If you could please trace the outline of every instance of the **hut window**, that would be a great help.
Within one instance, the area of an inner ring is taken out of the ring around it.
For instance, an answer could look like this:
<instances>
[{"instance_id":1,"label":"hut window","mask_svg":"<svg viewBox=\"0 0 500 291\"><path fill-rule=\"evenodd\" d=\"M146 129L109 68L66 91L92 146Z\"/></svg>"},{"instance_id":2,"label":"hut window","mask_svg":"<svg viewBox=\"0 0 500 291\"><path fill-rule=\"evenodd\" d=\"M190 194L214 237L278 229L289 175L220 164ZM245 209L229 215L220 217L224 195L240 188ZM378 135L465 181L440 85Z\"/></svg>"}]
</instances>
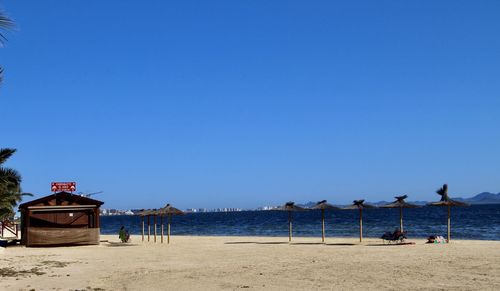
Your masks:
<instances>
[{"instance_id":1,"label":"hut window","mask_svg":"<svg viewBox=\"0 0 500 291\"><path fill-rule=\"evenodd\" d=\"M69 213L69 216L72 217L73 217L73 213Z\"/></svg>"},{"instance_id":2,"label":"hut window","mask_svg":"<svg viewBox=\"0 0 500 291\"><path fill-rule=\"evenodd\" d=\"M88 227L91 228L95 228L95 217L93 212L90 212L88 216L89 221L88 222Z\"/></svg>"}]
</instances>

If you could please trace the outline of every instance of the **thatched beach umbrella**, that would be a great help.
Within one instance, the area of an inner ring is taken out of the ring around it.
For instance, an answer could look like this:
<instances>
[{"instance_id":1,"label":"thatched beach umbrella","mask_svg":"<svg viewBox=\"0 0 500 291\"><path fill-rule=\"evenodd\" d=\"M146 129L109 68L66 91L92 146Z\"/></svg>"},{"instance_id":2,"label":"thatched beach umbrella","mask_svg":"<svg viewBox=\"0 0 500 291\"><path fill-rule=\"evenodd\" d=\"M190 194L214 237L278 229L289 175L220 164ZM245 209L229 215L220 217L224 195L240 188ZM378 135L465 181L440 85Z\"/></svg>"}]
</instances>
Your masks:
<instances>
[{"instance_id":1,"label":"thatched beach umbrella","mask_svg":"<svg viewBox=\"0 0 500 291\"><path fill-rule=\"evenodd\" d=\"M163 216L167 215L167 243L170 243L170 232L171 216L174 215L182 215L185 213L184 212L174 207L169 204L166 205L166 206L158 210L156 213L160 215L161 223L161 243L163 243L164 230L163 223Z\"/></svg>"},{"instance_id":2,"label":"thatched beach umbrella","mask_svg":"<svg viewBox=\"0 0 500 291\"><path fill-rule=\"evenodd\" d=\"M153 216L153 224L154 230L153 234L154 242L155 244L157 240L157 219L158 211L157 209L153 209L151 212L151 216ZM149 229L149 226L148 227Z\"/></svg>"},{"instance_id":3,"label":"thatched beach umbrella","mask_svg":"<svg viewBox=\"0 0 500 291\"><path fill-rule=\"evenodd\" d=\"M287 211L288 213L289 234L289 242L291 241L292 237L292 212L295 211L303 211L307 210L307 209L294 205L294 202L287 202L286 204L277 208L276 210L283 211Z\"/></svg>"},{"instance_id":4,"label":"thatched beach umbrella","mask_svg":"<svg viewBox=\"0 0 500 291\"><path fill-rule=\"evenodd\" d=\"M322 242L326 241L325 240L325 210L329 210L340 209L340 208L334 206L326 202L328 201L325 200L321 200L323 201L316 202L318 203L314 206L310 208L316 210L321 210L322 224Z\"/></svg>"},{"instance_id":5,"label":"thatched beach umbrella","mask_svg":"<svg viewBox=\"0 0 500 291\"><path fill-rule=\"evenodd\" d=\"M363 234L363 226L362 222L363 216L363 209L374 208L376 207L368 204L364 204L364 200L354 200L352 205L342 208L345 209L350 210L359 209L359 228L360 242L362 242Z\"/></svg>"},{"instance_id":6,"label":"thatched beach umbrella","mask_svg":"<svg viewBox=\"0 0 500 291\"><path fill-rule=\"evenodd\" d=\"M141 217L142 231L142 241L144 241L144 232L145 227L144 222L144 217L147 216L148 232L148 242L150 239L150 216L155 214L155 210L147 209L148 210L143 209L136 214Z\"/></svg>"},{"instance_id":7,"label":"thatched beach umbrella","mask_svg":"<svg viewBox=\"0 0 500 291\"><path fill-rule=\"evenodd\" d=\"M450 242L451 237L450 233L451 227L451 207L460 206L468 206L468 204L463 202L453 200L449 198L448 193L448 188L447 184L444 184L441 188L436 191L437 194L441 195L441 200L437 202L430 203L427 205L431 206L448 207L447 229L447 242Z\"/></svg>"},{"instance_id":8,"label":"thatched beach umbrella","mask_svg":"<svg viewBox=\"0 0 500 291\"><path fill-rule=\"evenodd\" d=\"M404 196L395 196L396 200L392 203L386 205L380 206L383 208L399 208L400 210L400 231L403 232L403 208L417 208L421 206L419 206L414 204L408 203L404 200L409 196L406 195L402 195Z\"/></svg>"}]
</instances>

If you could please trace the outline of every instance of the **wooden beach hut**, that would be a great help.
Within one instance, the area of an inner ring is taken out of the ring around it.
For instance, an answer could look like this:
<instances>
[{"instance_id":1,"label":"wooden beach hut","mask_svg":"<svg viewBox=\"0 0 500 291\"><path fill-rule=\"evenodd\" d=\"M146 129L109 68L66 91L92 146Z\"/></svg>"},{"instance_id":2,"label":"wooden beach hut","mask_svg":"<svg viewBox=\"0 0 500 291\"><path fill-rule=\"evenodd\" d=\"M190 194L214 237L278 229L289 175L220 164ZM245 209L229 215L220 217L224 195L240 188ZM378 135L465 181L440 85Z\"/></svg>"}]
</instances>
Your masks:
<instances>
[{"instance_id":1,"label":"wooden beach hut","mask_svg":"<svg viewBox=\"0 0 500 291\"><path fill-rule=\"evenodd\" d=\"M19 205L19 210L21 213L21 243L28 247L35 246L55 246L78 245L86 245L99 244L100 236L100 228L99 215L100 207L104 202L66 192L59 192Z\"/></svg>"}]
</instances>

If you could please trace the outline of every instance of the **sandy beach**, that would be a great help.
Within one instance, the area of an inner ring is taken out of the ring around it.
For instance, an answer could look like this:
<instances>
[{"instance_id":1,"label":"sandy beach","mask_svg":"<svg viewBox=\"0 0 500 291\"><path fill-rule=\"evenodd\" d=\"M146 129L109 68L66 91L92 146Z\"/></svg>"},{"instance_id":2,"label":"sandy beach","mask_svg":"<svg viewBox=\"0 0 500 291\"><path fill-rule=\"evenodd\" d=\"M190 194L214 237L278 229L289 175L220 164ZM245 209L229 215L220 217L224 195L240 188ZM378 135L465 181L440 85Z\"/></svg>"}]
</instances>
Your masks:
<instances>
[{"instance_id":1,"label":"sandy beach","mask_svg":"<svg viewBox=\"0 0 500 291\"><path fill-rule=\"evenodd\" d=\"M383 246L378 239L367 239L360 245L355 238L329 238L323 246L318 238L295 238L292 244L287 244L287 238L255 237L206 237L174 236L170 245L150 242L142 243L140 236L133 236L130 244L120 244L116 236L104 236L100 239L109 241L96 246L41 248L9 247L1 251L0 270L1 281L0 289L5 290L237 290L241 289L274 290L364 290L399 289L422 290L426 289L445 290L500 290L500 241L475 241L457 240L450 244L434 245L424 244L424 239L414 239L415 245L393 246Z\"/></svg>"}]
</instances>

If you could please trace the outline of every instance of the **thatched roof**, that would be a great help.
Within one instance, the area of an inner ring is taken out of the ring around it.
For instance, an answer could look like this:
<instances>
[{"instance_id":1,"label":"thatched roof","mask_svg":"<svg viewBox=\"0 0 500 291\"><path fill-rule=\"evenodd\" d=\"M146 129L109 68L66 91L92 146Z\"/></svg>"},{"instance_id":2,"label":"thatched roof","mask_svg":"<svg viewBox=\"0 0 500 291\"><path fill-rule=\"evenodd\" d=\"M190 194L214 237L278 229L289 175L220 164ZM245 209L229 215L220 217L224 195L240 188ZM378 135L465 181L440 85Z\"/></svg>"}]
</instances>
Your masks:
<instances>
[{"instance_id":1,"label":"thatched roof","mask_svg":"<svg viewBox=\"0 0 500 291\"><path fill-rule=\"evenodd\" d=\"M413 204L408 203L404 200L409 196L406 195L402 195L404 196L398 196L394 197L397 199L395 201L386 205L380 206L383 208L416 208L420 207L420 206Z\"/></svg>"},{"instance_id":2,"label":"thatched roof","mask_svg":"<svg viewBox=\"0 0 500 291\"><path fill-rule=\"evenodd\" d=\"M317 203L315 206L311 207L311 209L326 210L340 209L340 208L328 203L327 204L327 200L323 200L318 202Z\"/></svg>"},{"instance_id":3,"label":"thatched roof","mask_svg":"<svg viewBox=\"0 0 500 291\"><path fill-rule=\"evenodd\" d=\"M364 204L364 201L366 200L354 200L352 205L342 208L348 210L357 209L361 209L376 208L375 206L367 204Z\"/></svg>"},{"instance_id":4,"label":"thatched roof","mask_svg":"<svg viewBox=\"0 0 500 291\"><path fill-rule=\"evenodd\" d=\"M156 212L159 215L180 215L184 214L184 212L174 207L169 204L166 205L166 206L160 209Z\"/></svg>"},{"instance_id":5,"label":"thatched roof","mask_svg":"<svg viewBox=\"0 0 500 291\"><path fill-rule=\"evenodd\" d=\"M436 202L429 203L428 205L431 206L468 206L468 204L466 203L450 199L448 195L448 186L449 185L445 184L435 192L439 195L441 195L441 197L440 201Z\"/></svg>"},{"instance_id":6,"label":"thatched roof","mask_svg":"<svg viewBox=\"0 0 500 291\"><path fill-rule=\"evenodd\" d=\"M295 205L294 202L287 202L286 204L277 208L276 209L276 210L285 211L304 211L308 209L304 208Z\"/></svg>"},{"instance_id":7,"label":"thatched roof","mask_svg":"<svg viewBox=\"0 0 500 291\"><path fill-rule=\"evenodd\" d=\"M142 209L142 210L136 213L135 214L135 215L144 216L152 215L156 215L156 209Z\"/></svg>"},{"instance_id":8,"label":"thatched roof","mask_svg":"<svg viewBox=\"0 0 500 291\"><path fill-rule=\"evenodd\" d=\"M426 205L433 206L453 206L451 207L458 206L469 206L469 204L462 202L450 199L447 200L449 201L443 201L433 202Z\"/></svg>"}]
</instances>

